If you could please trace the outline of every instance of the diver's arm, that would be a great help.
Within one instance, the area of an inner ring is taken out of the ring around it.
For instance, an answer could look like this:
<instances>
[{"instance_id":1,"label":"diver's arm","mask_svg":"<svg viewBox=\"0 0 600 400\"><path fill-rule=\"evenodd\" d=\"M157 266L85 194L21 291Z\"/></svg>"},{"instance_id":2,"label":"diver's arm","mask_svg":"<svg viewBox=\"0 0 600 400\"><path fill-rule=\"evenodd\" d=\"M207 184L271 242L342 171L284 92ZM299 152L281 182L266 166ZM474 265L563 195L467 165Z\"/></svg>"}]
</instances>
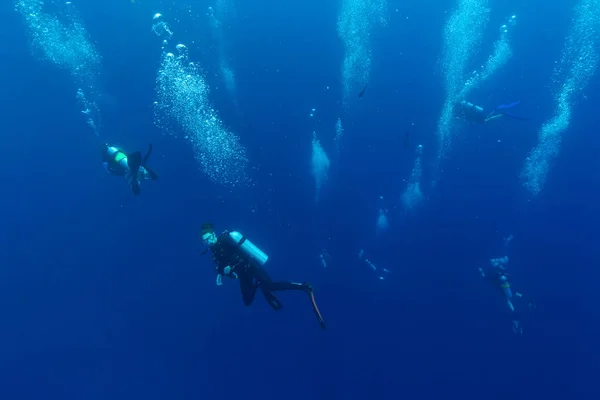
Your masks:
<instances>
[{"instance_id":1,"label":"diver's arm","mask_svg":"<svg viewBox=\"0 0 600 400\"><path fill-rule=\"evenodd\" d=\"M233 267L227 264L217 264L216 271L218 276L217 280L221 279L222 281L222 277L225 276L231 278L238 278L238 276L234 271L233 273L233 268L235 268L235 266Z\"/></svg>"},{"instance_id":2,"label":"diver's arm","mask_svg":"<svg viewBox=\"0 0 600 400\"><path fill-rule=\"evenodd\" d=\"M237 279L238 277L238 275L234 272L232 267L228 265L223 269L224 275L228 277Z\"/></svg>"}]
</instances>

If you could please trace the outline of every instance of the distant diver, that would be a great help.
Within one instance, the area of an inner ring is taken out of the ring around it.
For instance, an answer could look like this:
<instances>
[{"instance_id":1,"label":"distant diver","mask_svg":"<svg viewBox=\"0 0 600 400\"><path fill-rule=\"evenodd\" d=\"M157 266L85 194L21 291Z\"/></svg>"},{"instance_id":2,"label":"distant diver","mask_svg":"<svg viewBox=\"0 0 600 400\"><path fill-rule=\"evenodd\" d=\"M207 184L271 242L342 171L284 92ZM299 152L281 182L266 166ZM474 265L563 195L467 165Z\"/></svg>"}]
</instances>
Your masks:
<instances>
[{"instance_id":1,"label":"distant diver","mask_svg":"<svg viewBox=\"0 0 600 400\"><path fill-rule=\"evenodd\" d=\"M202 225L201 236L202 240L209 248L212 253L212 259L216 265L217 279L217 285L221 285L223 276L235 279L239 279L243 302L247 307L253 303L257 289L260 289L268 304L275 310L280 310L283 306L272 292L287 290L301 291L307 294L319 324L324 331L326 327L324 321L316 303L312 286L307 283L285 282L274 282L263 267L269 257L238 231L225 231L217 238L212 224L208 223Z\"/></svg>"},{"instance_id":2,"label":"distant diver","mask_svg":"<svg viewBox=\"0 0 600 400\"><path fill-rule=\"evenodd\" d=\"M410 144L410 132L408 131L406 131L404 136L404 140L403 145L404 149L408 149Z\"/></svg>"},{"instance_id":3,"label":"distant diver","mask_svg":"<svg viewBox=\"0 0 600 400\"><path fill-rule=\"evenodd\" d=\"M507 305L511 312L515 312L515 308L512 302L513 295L510 284L509 279L509 275L505 268L501 266L491 267L487 272L484 272L482 268L479 268L479 273L480 271L482 277L486 278L502 295L506 301ZM520 293L516 293L517 297L521 297Z\"/></svg>"},{"instance_id":4,"label":"distant diver","mask_svg":"<svg viewBox=\"0 0 600 400\"><path fill-rule=\"evenodd\" d=\"M129 185L135 195L140 195L140 180L157 180L158 176L154 171L147 166L147 162L152 152L152 145L150 144L147 152L144 157L139 151L127 154L121 149L104 143L102 147L102 165L109 174L126 178Z\"/></svg>"},{"instance_id":5,"label":"distant diver","mask_svg":"<svg viewBox=\"0 0 600 400\"><path fill-rule=\"evenodd\" d=\"M514 332L522 335L523 331L520 321L522 319L519 315L522 313L516 311L513 302L513 298L521 299L524 296L518 292L513 293L511 287L510 280L510 276L503 265L496 263L495 264L492 259L492 266L486 272L481 268L478 269L482 277L488 280L491 284L502 296L505 300L507 305L513 316L512 321L512 327ZM529 311L535 310L535 304L529 301L528 306Z\"/></svg>"},{"instance_id":6,"label":"distant diver","mask_svg":"<svg viewBox=\"0 0 600 400\"><path fill-rule=\"evenodd\" d=\"M364 95L368 86L368 83L367 83L358 95L358 99L361 99Z\"/></svg>"},{"instance_id":7,"label":"distant diver","mask_svg":"<svg viewBox=\"0 0 600 400\"><path fill-rule=\"evenodd\" d=\"M520 101L516 101L508 104L503 104L498 106L489 113L485 112L483 108L470 102L464 100L457 104L459 115L467 121L478 123L485 123L506 116L518 120L526 120L528 119L514 114L508 110L520 104Z\"/></svg>"},{"instance_id":8,"label":"distant diver","mask_svg":"<svg viewBox=\"0 0 600 400\"><path fill-rule=\"evenodd\" d=\"M327 268L330 261L331 261L331 257L327 250L323 249L319 252L318 257L319 260L321 265L323 268Z\"/></svg>"}]
</instances>

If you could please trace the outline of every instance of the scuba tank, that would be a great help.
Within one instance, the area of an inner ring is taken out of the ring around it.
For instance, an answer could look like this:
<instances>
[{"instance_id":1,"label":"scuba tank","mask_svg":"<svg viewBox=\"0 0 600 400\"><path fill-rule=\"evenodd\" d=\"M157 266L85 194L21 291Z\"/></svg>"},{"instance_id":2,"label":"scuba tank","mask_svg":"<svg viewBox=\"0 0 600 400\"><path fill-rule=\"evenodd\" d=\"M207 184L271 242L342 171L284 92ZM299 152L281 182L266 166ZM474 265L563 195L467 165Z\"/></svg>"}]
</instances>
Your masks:
<instances>
[{"instance_id":1,"label":"scuba tank","mask_svg":"<svg viewBox=\"0 0 600 400\"><path fill-rule=\"evenodd\" d=\"M129 171L129 168L127 156L121 149L112 146L108 146L107 149L108 156L115 160L124 171Z\"/></svg>"},{"instance_id":2,"label":"scuba tank","mask_svg":"<svg viewBox=\"0 0 600 400\"><path fill-rule=\"evenodd\" d=\"M126 154L120 149L116 147L105 145L105 150L106 154L111 161L117 164L120 171L114 171L113 168L108 168L109 172L113 173L120 176L124 175L130 187L135 195L140 195L140 188L138 178L138 174L143 162L141 153L137 152Z\"/></svg>"},{"instance_id":3,"label":"scuba tank","mask_svg":"<svg viewBox=\"0 0 600 400\"><path fill-rule=\"evenodd\" d=\"M506 276L502 275L500 278L500 286L506 298L508 299L512 298L512 292L510 286L510 285Z\"/></svg>"},{"instance_id":4,"label":"scuba tank","mask_svg":"<svg viewBox=\"0 0 600 400\"><path fill-rule=\"evenodd\" d=\"M232 231L228 233L229 237L234 243L241 251L243 255L257 263L260 266L264 266L268 259L268 256L244 236L240 233L236 231Z\"/></svg>"},{"instance_id":5,"label":"scuba tank","mask_svg":"<svg viewBox=\"0 0 600 400\"><path fill-rule=\"evenodd\" d=\"M483 113L484 109L481 107L470 102L464 100L460 102L460 104L464 109L468 109L471 110L476 113Z\"/></svg>"},{"instance_id":6,"label":"scuba tank","mask_svg":"<svg viewBox=\"0 0 600 400\"><path fill-rule=\"evenodd\" d=\"M460 107L460 111L464 118L469 121L478 122L485 122L486 116L487 116L483 108L470 102L464 100L459 103Z\"/></svg>"}]
</instances>

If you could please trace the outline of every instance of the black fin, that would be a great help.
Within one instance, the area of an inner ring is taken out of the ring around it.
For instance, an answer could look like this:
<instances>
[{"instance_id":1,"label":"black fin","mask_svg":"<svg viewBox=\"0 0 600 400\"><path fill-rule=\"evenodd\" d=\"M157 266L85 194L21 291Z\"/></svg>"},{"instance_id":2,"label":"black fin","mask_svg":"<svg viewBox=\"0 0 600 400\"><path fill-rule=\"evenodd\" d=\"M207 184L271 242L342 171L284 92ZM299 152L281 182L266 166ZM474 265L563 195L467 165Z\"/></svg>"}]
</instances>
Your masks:
<instances>
[{"instance_id":1,"label":"black fin","mask_svg":"<svg viewBox=\"0 0 600 400\"><path fill-rule=\"evenodd\" d=\"M135 177L132 176L133 180L130 183L130 185L135 196L140 194L140 188L139 184L137 180L137 173Z\"/></svg>"},{"instance_id":2,"label":"black fin","mask_svg":"<svg viewBox=\"0 0 600 400\"><path fill-rule=\"evenodd\" d=\"M159 177L158 176L155 171L146 166L144 166L144 167L148 173L152 181L153 180L158 180Z\"/></svg>"},{"instance_id":3,"label":"black fin","mask_svg":"<svg viewBox=\"0 0 600 400\"><path fill-rule=\"evenodd\" d=\"M271 296L273 297L268 300L269 304L273 309L277 311L279 310L283 307L280 301L273 295Z\"/></svg>"},{"instance_id":4,"label":"black fin","mask_svg":"<svg viewBox=\"0 0 600 400\"><path fill-rule=\"evenodd\" d=\"M263 295L268 303L274 310L279 311L283 307L281 303L273 293L262 288L261 289Z\"/></svg>"},{"instance_id":5,"label":"black fin","mask_svg":"<svg viewBox=\"0 0 600 400\"><path fill-rule=\"evenodd\" d=\"M129 169L129 183L135 195L140 195L140 187L138 181L138 177L139 169L141 165L142 161L142 156L139 151L127 155L127 162Z\"/></svg>"},{"instance_id":6,"label":"black fin","mask_svg":"<svg viewBox=\"0 0 600 400\"><path fill-rule=\"evenodd\" d=\"M152 148L152 144L149 144L149 147L147 152L144 157L141 165L143 165L145 167L150 156L152 152L153 146ZM152 179L154 179L153 177Z\"/></svg>"},{"instance_id":7,"label":"black fin","mask_svg":"<svg viewBox=\"0 0 600 400\"><path fill-rule=\"evenodd\" d=\"M313 290L311 285L307 284L304 285L307 285L307 293L310 299L312 307L318 322L320 326L323 330L326 330L326 325L318 307L315 299Z\"/></svg>"},{"instance_id":8,"label":"black fin","mask_svg":"<svg viewBox=\"0 0 600 400\"><path fill-rule=\"evenodd\" d=\"M129 169L133 172L134 170L137 175L140 166L142 166L142 156L140 151L128 154L127 155L127 161Z\"/></svg>"}]
</instances>

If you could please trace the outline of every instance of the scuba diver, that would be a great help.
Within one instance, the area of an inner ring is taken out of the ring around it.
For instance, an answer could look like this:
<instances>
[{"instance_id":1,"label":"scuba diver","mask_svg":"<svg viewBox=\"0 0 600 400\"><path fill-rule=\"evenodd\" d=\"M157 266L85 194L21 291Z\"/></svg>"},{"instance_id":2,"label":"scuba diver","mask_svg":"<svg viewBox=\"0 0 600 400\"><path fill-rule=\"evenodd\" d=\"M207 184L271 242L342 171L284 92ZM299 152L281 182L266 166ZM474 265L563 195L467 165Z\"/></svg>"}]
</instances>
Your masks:
<instances>
[{"instance_id":1,"label":"scuba diver","mask_svg":"<svg viewBox=\"0 0 600 400\"><path fill-rule=\"evenodd\" d=\"M103 166L108 173L117 176L124 176L127 180L135 196L140 194L140 179L149 180L158 180L158 175L147 166L147 162L152 152L152 144L150 144L147 152L144 157L139 151L127 154L121 149L104 143L102 147L102 162Z\"/></svg>"},{"instance_id":2,"label":"scuba diver","mask_svg":"<svg viewBox=\"0 0 600 400\"><path fill-rule=\"evenodd\" d=\"M513 294L510 282L510 276L503 264L508 263L508 258L506 257L503 259L491 259L492 267L488 271L484 272L482 268L478 269L482 277L488 280L501 294L504 298L513 316L512 325L513 330L515 333L522 334L523 330L520 321L519 313L515 310L513 302ZM528 306L530 312L535 308L535 304L529 301ZM518 292L514 292L514 298L522 298L522 294Z\"/></svg>"},{"instance_id":3,"label":"scuba diver","mask_svg":"<svg viewBox=\"0 0 600 400\"><path fill-rule=\"evenodd\" d=\"M464 100L457 104L459 114L467 121L479 123L485 123L495 119L507 116L519 120L527 120L526 118L518 116L508 111L507 110L520 104L520 101L516 101L509 104L503 104L498 106L489 113L485 112L483 108L470 102Z\"/></svg>"},{"instance_id":4,"label":"scuba diver","mask_svg":"<svg viewBox=\"0 0 600 400\"><path fill-rule=\"evenodd\" d=\"M224 231L218 238L211 223L207 223L202 226L201 236L202 240L209 248L212 253L212 258L216 265L217 279L217 285L221 285L223 276L239 280L243 301L246 306L252 305L257 289L260 289L268 304L275 310L279 310L283 307L273 292L277 291L290 290L302 291L308 295L314 312L322 329L326 328L324 321L315 300L312 286L307 283L285 282L274 282L263 267L269 257L238 231ZM206 254L207 250L202 254Z\"/></svg>"},{"instance_id":5,"label":"scuba diver","mask_svg":"<svg viewBox=\"0 0 600 400\"><path fill-rule=\"evenodd\" d=\"M479 273L480 271L482 277L486 278L494 287L496 287L506 300L508 308L513 312L516 310L512 302L513 295L510 284L509 279L509 275L504 267L500 265L493 267L486 272L484 272L482 268L479 268ZM521 297L520 293L516 292L515 295L517 297Z\"/></svg>"}]
</instances>

